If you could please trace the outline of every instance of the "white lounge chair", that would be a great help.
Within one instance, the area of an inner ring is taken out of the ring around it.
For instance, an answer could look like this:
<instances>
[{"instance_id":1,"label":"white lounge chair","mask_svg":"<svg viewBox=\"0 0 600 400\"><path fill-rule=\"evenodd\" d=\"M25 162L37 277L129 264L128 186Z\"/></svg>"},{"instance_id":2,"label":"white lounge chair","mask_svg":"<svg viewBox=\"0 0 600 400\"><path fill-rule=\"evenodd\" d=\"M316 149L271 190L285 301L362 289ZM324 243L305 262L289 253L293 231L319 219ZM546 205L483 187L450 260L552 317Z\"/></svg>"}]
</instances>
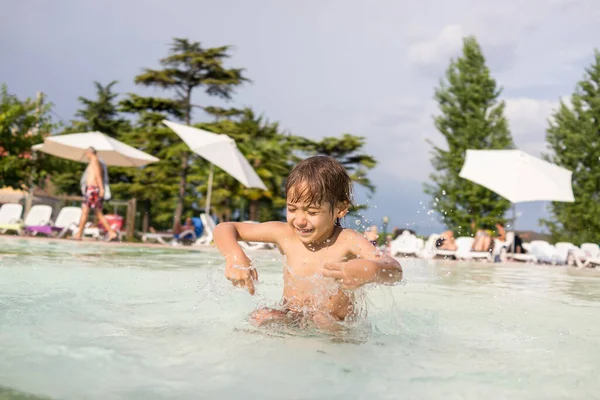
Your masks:
<instances>
[{"instance_id":1,"label":"white lounge chair","mask_svg":"<svg viewBox=\"0 0 600 400\"><path fill-rule=\"evenodd\" d=\"M419 251L418 256L421 258L429 259L436 258L455 258L456 254L456 251L450 250L444 250L436 248L436 242L441 236L437 234L431 234L428 238L421 250Z\"/></svg>"},{"instance_id":2,"label":"white lounge chair","mask_svg":"<svg viewBox=\"0 0 600 400\"><path fill-rule=\"evenodd\" d=\"M69 231L76 232L82 213L81 207L63 207L59 212L55 222L49 221L48 225L28 226L25 228L28 233L33 235L42 234L49 236L57 235L59 237L64 237Z\"/></svg>"},{"instance_id":3,"label":"white lounge chair","mask_svg":"<svg viewBox=\"0 0 600 400\"><path fill-rule=\"evenodd\" d=\"M515 233L511 231L506 233L506 241L503 246L499 250L499 255L501 260L505 261L509 259L522 262L537 262L537 258L530 252L531 250L530 244L526 243L522 244L523 248L528 253L514 253L512 248L515 236Z\"/></svg>"},{"instance_id":4,"label":"white lounge chair","mask_svg":"<svg viewBox=\"0 0 600 400\"><path fill-rule=\"evenodd\" d=\"M574 265L575 263L574 259L571 259L580 249L572 243L568 242L557 242L555 245L556 251L556 255L558 263L568 265Z\"/></svg>"},{"instance_id":5,"label":"white lounge chair","mask_svg":"<svg viewBox=\"0 0 600 400\"><path fill-rule=\"evenodd\" d=\"M394 257L395 256L405 257L412 256L417 256L422 249L424 244L423 240L417 237L407 230L404 230L399 236L390 243L390 255Z\"/></svg>"},{"instance_id":6,"label":"white lounge chair","mask_svg":"<svg viewBox=\"0 0 600 400\"><path fill-rule=\"evenodd\" d=\"M19 231L22 224L20 224L22 215L23 207L21 204L13 203L5 203L0 208L0 233L4 233L10 231Z\"/></svg>"},{"instance_id":7,"label":"white lounge chair","mask_svg":"<svg viewBox=\"0 0 600 400\"><path fill-rule=\"evenodd\" d=\"M22 235L25 228L29 226L36 226L49 225L51 222L52 208L47 205L34 205L28 212L24 222L19 221L14 224L4 226L5 231L14 231L21 235Z\"/></svg>"},{"instance_id":8,"label":"white lounge chair","mask_svg":"<svg viewBox=\"0 0 600 400\"><path fill-rule=\"evenodd\" d=\"M546 241L540 240L535 240L530 243L531 247L531 254L536 257L537 261L541 263L551 264L554 265L559 263L560 258L555 246L550 244Z\"/></svg>"},{"instance_id":9,"label":"white lounge chair","mask_svg":"<svg viewBox=\"0 0 600 400\"><path fill-rule=\"evenodd\" d=\"M457 258L468 260L478 260L493 261L494 257L495 247L493 252L487 251L474 251L472 250L475 239L474 237L460 237L455 240L458 248L457 251Z\"/></svg>"},{"instance_id":10,"label":"white lounge chair","mask_svg":"<svg viewBox=\"0 0 600 400\"><path fill-rule=\"evenodd\" d=\"M204 213L203 212L200 216L203 227L203 230L201 235L195 242L196 245L210 245L213 240L213 232L216 226L215 222L211 216Z\"/></svg>"},{"instance_id":11,"label":"white lounge chair","mask_svg":"<svg viewBox=\"0 0 600 400\"><path fill-rule=\"evenodd\" d=\"M591 267L600 266L600 245L593 243L582 243L580 247L580 251L574 259L576 264L579 268Z\"/></svg>"}]
</instances>

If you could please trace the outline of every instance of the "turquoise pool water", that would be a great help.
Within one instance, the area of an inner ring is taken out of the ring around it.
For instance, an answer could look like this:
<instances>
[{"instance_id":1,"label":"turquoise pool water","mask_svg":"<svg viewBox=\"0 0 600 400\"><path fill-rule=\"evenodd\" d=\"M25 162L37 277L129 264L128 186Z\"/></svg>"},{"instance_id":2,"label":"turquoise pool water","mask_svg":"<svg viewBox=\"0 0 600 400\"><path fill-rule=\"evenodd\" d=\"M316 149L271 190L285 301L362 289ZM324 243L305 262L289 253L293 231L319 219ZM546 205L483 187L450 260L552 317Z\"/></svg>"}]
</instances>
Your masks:
<instances>
[{"instance_id":1,"label":"turquoise pool water","mask_svg":"<svg viewBox=\"0 0 600 400\"><path fill-rule=\"evenodd\" d=\"M261 280L255 298L231 286L222 276L223 263L213 249L186 251L158 248L138 248L0 237L0 398L109 399L222 399L237 398L284 399L436 399L529 399L600 398L600 274L539 266L435 263L411 259L403 260L406 282L398 287L367 290L368 319L344 340L313 332L256 330L246 322L247 315L258 306L277 302L281 294L280 256L271 252L254 253Z\"/></svg>"}]
</instances>

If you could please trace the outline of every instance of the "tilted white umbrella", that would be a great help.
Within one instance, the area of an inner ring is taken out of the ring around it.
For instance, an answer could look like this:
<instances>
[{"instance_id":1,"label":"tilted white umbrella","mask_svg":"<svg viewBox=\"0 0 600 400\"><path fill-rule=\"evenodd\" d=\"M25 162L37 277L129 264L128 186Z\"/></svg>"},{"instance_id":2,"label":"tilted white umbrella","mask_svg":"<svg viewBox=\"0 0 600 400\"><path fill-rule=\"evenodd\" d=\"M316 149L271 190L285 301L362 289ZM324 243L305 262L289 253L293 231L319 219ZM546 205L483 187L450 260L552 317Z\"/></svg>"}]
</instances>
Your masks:
<instances>
[{"instance_id":1,"label":"tilted white umbrella","mask_svg":"<svg viewBox=\"0 0 600 400\"><path fill-rule=\"evenodd\" d=\"M467 150L465 161L459 175L461 177L470 180L495 192L513 203L537 201L547 201L574 202L574 197L571 182L572 172L564 168L532 156L520 150Z\"/></svg>"},{"instance_id":2,"label":"tilted white umbrella","mask_svg":"<svg viewBox=\"0 0 600 400\"><path fill-rule=\"evenodd\" d=\"M175 132L188 146L192 151L211 163L209 175L208 189L206 201L206 213L209 213L214 170L214 164L223 170L248 188L255 188L267 190L265 185L257 174L237 147L235 141L225 134L217 134L200 129L166 120L162 122Z\"/></svg>"},{"instance_id":3,"label":"tilted white umbrella","mask_svg":"<svg viewBox=\"0 0 600 400\"><path fill-rule=\"evenodd\" d=\"M513 218L516 222L515 203L539 201L571 202L575 201L572 189L572 172L564 168L540 159L519 150L467 150L465 160L459 176L485 187L510 201L513 205ZM513 221L513 231L516 225Z\"/></svg>"},{"instance_id":4,"label":"tilted white umbrella","mask_svg":"<svg viewBox=\"0 0 600 400\"><path fill-rule=\"evenodd\" d=\"M43 143L33 146L32 149L63 158L79 162L88 162L84 154L87 148L92 147L96 150L98 155L107 166L138 167L159 161L159 159L117 140L112 138L101 132L89 132L85 133L79 133L51 136L45 138Z\"/></svg>"}]
</instances>

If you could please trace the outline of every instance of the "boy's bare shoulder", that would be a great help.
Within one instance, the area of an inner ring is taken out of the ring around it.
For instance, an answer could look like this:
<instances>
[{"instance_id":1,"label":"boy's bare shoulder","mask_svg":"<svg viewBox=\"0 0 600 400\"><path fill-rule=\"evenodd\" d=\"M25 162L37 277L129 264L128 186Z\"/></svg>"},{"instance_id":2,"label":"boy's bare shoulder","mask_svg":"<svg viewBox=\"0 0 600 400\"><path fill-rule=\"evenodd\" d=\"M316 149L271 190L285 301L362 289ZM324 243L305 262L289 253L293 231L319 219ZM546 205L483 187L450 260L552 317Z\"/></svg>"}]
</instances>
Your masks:
<instances>
[{"instance_id":1,"label":"boy's bare shoulder","mask_svg":"<svg viewBox=\"0 0 600 400\"><path fill-rule=\"evenodd\" d=\"M339 238L343 240L360 240L365 237L364 236L358 232L350 228L344 228L341 232Z\"/></svg>"},{"instance_id":2,"label":"boy's bare shoulder","mask_svg":"<svg viewBox=\"0 0 600 400\"><path fill-rule=\"evenodd\" d=\"M376 249L370 241L362 234L352 229L348 228L344 228L338 237L338 241L344 245L349 253L359 256L364 257L368 254L369 255L374 254Z\"/></svg>"}]
</instances>

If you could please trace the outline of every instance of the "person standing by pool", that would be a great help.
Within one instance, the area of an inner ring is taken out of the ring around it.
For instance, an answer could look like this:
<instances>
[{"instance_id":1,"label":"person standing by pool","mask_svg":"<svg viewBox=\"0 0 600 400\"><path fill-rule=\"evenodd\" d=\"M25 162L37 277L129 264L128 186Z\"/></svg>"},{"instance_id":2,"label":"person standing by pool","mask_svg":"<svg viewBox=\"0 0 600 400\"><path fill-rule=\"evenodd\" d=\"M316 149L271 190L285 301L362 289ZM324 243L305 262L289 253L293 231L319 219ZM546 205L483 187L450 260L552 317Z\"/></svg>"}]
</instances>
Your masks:
<instances>
[{"instance_id":1,"label":"person standing by pool","mask_svg":"<svg viewBox=\"0 0 600 400\"><path fill-rule=\"evenodd\" d=\"M258 273L237 241L265 242L275 244L284 256L283 277L284 281L283 298L280 309L262 308L251 314L251 321L258 326L273 322L312 323L319 327L334 330L342 329L338 322L351 320L356 314L354 290L369 283L392 284L402 280L402 269L400 263L391 257L383 255L361 233L341 227L340 221L348 212L351 205L351 181L345 168L335 159L325 156L315 156L302 161L291 172L286 182L287 222L268 222L257 224L230 222L220 223L214 231L214 241L226 261L225 276L236 286L245 288L253 295Z\"/></svg>"},{"instance_id":2,"label":"person standing by pool","mask_svg":"<svg viewBox=\"0 0 600 400\"><path fill-rule=\"evenodd\" d=\"M84 200L82 204L82 215L80 220L78 233L74 237L75 240L81 240L84 227L89 215L90 209L93 209L98 220L105 228L109 232L108 240L111 241L117 237L117 233L112 228L102 213L103 202L105 195L105 187L108 182L108 176L106 168L100 161L94 148L90 147L84 153L88 159L89 163L81 179L81 187Z\"/></svg>"}]
</instances>

